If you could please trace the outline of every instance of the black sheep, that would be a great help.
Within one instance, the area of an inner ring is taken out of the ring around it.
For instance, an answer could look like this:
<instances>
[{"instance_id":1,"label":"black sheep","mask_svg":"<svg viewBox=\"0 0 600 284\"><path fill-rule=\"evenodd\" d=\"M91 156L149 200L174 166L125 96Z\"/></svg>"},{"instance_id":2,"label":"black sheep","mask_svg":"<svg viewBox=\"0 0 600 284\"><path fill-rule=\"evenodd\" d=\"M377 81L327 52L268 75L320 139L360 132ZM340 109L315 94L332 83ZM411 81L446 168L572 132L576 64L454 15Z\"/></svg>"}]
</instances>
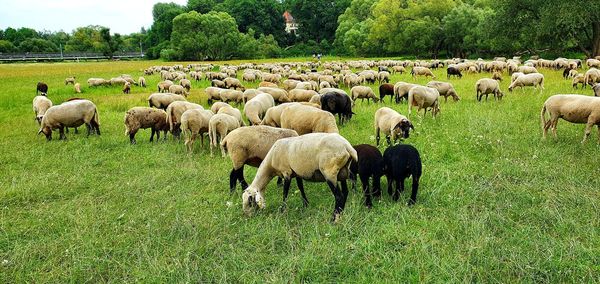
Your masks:
<instances>
[{"instance_id":1,"label":"black sheep","mask_svg":"<svg viewBox=\"0 0 600 284\"><path fill-rule=\"evenodd\" d=\"M353 114L352 109L352 102L349 96L332 92L324 94L321 98L321 106L322 110L327 111L333 114L338 114L341 125L345 121L350 120Z\"/></svg>"},{"instance_id":2,"label":"black sheep","mask_svg":"<svg viewBox=\"0 0 600 284\"><path fill-rule=\"evenodd\" d=\"M453 66L449 66L447 69L447 77L449 80L452 75L456 76L460 78L462 78L462 75L459 69Z\"/></svg>"},{"instance_id":3,"label":"black sheep","mask_svg":"<svg viewBox=\"0 0 600 284\"><path fill-rule=\"evenodd\" d=\"M383 174L384 164L382 155L378 148L368 144L362 144L353 146L357 152L358 162L352 161L350 168L351 173L350 178L353 183L353 188L356 189L357 174L359 176L361 181L365 198L365 206L372 208L372 196L377 197L381 196L381 192L380 179ZM369 186L369 178L373 178L372 187Z\"/></svg>"},{"instance_id":4,"label":"black sheep","mask_svg":"<svg viewBox=\"0 0 600 284\"><path fill-rule=\"evenodd\" d=\"M567 67L563 72L563 77L564 79L568 79L569 73L572 69L569 67Z\"/></svg>"},{"instance_id":5,"label":"black sheep","mask_svg":"<svg viewBox=\"0 0 600 284\"><path fill-rule=\"evenodd\" d=\"M379 91L380 101L383 102L384 97L387 95L391 96L390 97L390 101L391 103L394 97L394 85L392 84L387 83L379 86Z\"/></svg>"},{"instance_id":6,"label":"black sheep","mask_svg":"<svg viewBox=\"0 0 600 284\"><path fill-rule=\"evenodd\" d=\"M385 168L384 172L386 176L388 184L388 192L392 197L394 201L398 201L400 193L404 191L404 180L412 175L412 190L410 199L407 205L412 205L416 202L416 198L419 185L419 181L422 173L422 165L419 153L417 149L410 145L402 144L389 147L384 151L383 157ZM392 183L396 182L396 188L394 192L392 189Z\"/></svg>"},{"instance_id":7,"label":"black sheep","mask_svg":"<svg viewBox=\"0 0 600 284\"><path fill-rule=\"evenodd\" d=\"M37 84L36 95L37 95L39 91L40 93L41 91L42 95L47 95L48 87L47 83L39 82Z\"/></svg>"}]
</instances>

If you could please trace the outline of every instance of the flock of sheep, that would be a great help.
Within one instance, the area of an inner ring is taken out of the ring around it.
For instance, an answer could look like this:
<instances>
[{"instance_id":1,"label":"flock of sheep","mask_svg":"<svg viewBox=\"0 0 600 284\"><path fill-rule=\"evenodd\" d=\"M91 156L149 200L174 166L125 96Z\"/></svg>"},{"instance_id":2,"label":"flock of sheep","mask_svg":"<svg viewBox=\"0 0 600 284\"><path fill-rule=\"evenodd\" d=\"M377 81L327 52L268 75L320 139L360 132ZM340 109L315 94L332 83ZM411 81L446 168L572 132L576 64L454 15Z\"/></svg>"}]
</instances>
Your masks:
<instances>
[{"instance_id":1,"label":"flock of sheep","mask_svg":"<svg viewBox=\"0 0 600 284\"><path fill-rule=\"evenodd\" d=\"M354 104L359 100L383 101L387 95L398 104L405 99L408 104L407 114L411 114L412 108L431 112L434 118L440 113L440 96L461 100L450 82L431 81L424 86L405 82L389 83L391 73L403 73L410 67L412 77L423 76L435 78L431 69L446 67L448 80L452 75L461 78L464 72L489 72L491 77L478 80L475 87L477 101L491 94L498 100L504 97L498 82L505 71L512 75L509 90L531 86L543 90L544 77L536 68L563 69L563 77L573 79L574 88L583 77L584 86L591 85L596 97L577 95L552 95L543 105L541 119L544 138L550 127L556 137L556 125L559 118L575 123L586 123L584 143L594 125L600 125L600 81L600 59L587 59L588 72L578 74L583 64L580 60L559 59L553 60L533 59L523 62L518 59L496 58L492 61L453 59L449 60L417 61L372 60L317 63L283 63L227 65L217 67L209 64L198 64L167 66L154 66L144 70L145 76L159 75L161 80L157 85L157 92L148 97L148 107L137 106L128 110L124 117L125 131L132 144L136 144L135 135L141 129L151 128L150 142L169 132L178 139L183 131L187 150L193 152L195 140L199 137L203 146L206 133L209 140L211 157L215 148L220 148L222 157L229 155L233 165L230 175L230 192L234 191L238 183L242 186L243 211L250 214L252 207L265 208L264 192L269 181L276 176L283 182L284 202L287 197L292 179L295 177L305 205L309 203L304 192L303 180L326 182L336 199L332 220L337 220L344 208L348 194L347 179L355 182L360 176L365 196L365 206L372 206L371 197L381 195L380 177L386 175L389 193L396 201L404 188L404 180L412 176L412 192L408 204L415 204L422 169L419 152L413 146L397 143L399 139L407 139L414 127L409 118L388 107L381 107L374 113L374 125L378 146L382 131L389 146L382 154L377 147L366 144L353 146L339 134L336 113L340 124L347 123L352 119ZM39 82L37 91L42 93L33 99L33 109L40 127L38 134L44 133L49 141L52 137L52 131L58 129L61 139L66 139L65 130L86 124L89 134L100 134L98 110L94 103L77 97L55 107L47 97L48 85ZM146 87L145 77L139 77L137 82L128 74L111 79L93 78L88 80L89 87L120 85L124 93L129 93L132 85ZM208 80L212 85L204 90L211 109L187 100L193 81ZM251 185L245 181L243 173L244 164L259 168ZM65 84L73 84L76 94L82 89L73 76L65 79ZM373 84L380 83L378 97L367 84ZM259 83L256 89L245 89L245 83ZM229 103L244 105L243 113ZM350 89L350 95L343 90L342 85ZM242 80L236 79L241 71Z\"/></svg>"}]
</instances>

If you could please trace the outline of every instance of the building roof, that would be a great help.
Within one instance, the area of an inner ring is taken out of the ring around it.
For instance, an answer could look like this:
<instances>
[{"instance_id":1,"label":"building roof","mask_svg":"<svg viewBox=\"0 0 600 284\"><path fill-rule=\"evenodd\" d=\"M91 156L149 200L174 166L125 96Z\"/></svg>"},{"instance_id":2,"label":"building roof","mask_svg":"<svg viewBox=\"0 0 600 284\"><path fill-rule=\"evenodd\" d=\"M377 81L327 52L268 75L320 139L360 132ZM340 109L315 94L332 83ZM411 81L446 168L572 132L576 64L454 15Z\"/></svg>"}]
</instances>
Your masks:
<instances>
[{"instance_id":1,"label":"building roof","mask_svg":"<svg viewBox=\"0 0 600 284\"><path fill-rule=\"evenodd\" d=\"M295 20L293 16L288 12L290 11L285 11L283 14L283 16L285 20L286 23L291 23L295 22Z\"/></svg>"}]
</instances>

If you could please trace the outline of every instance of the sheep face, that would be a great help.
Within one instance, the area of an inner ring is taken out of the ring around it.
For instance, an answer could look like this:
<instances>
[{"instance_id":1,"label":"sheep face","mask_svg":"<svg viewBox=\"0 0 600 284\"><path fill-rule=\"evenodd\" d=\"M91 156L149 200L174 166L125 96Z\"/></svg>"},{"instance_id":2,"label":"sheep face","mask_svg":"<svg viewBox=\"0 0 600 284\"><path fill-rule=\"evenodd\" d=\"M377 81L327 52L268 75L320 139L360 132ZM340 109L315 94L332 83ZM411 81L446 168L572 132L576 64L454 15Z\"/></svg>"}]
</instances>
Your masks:
<instances>
[{"instance_id":1,"label":"sheep face","mask_svg":"<svg viewBox=\"0 0 600 284\"><path fill-rule=\"evenodd\" d=\"M412 129L413 129L414 132L414 127L410 121L405 119L402 119L394 128L394 132L403 134L402 135L402 138L406 139L409 138L409 130Z\"/></svg>"},{"instance_id":2,"label":"sheep face","mask_svg":"<svg viewBox=\"0 0 600 284\"><path fill-rule=\"evenodd\" d=\"M43 126L38 132L38 136L41 133L43 133L48 141L52 140L52 132L51 128L47 126Z\"/></svg>"},{"instance_id":3,"label":"sheep face","mask_svg":"<svg viewBox=\"0 0 600 284\"><path fill-rule=\"evenodd\" d=\"M257 207L260 209L264 209L266 205L264 198L258 189L252 186L249 186L244 192L242 196L242 198L243 210L246 215L250 215L253 207Z\"/></svg>"}]
</instances>

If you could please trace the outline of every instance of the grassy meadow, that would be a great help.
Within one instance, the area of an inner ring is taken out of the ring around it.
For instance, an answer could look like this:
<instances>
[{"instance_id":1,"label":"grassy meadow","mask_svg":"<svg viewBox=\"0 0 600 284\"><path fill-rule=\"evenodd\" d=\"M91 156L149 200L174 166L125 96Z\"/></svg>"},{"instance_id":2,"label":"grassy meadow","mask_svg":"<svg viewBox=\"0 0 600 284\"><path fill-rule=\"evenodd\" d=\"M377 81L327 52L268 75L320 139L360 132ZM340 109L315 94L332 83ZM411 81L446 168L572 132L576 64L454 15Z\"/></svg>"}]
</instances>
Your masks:
<instances>
[{"instance_id":1,"label":"grassy meadow","mask_svg":"<svg viewBox=\"0 0 600 284\"><path fill-rule=\"evenodd\" d=\"M240 189L230 196L228 179L231 166L230 158L210 157L207 143L202 150L198 141L194 154L188 154L180 140L149 144L150 130L141 130L137 135L138 144L132 146L124 132L123 116L132 106L147 106L146 97L155 90L159 75L146 76L149 88L132 86L132 93L124 96L119 88L87 88L86 80L91 77L111 78L122 74L141 75L144 68L163 63L154 61L0 65L0 283L172 282L353 282L491 282L514 283L600 282L600 148L596 128L586 144L581 144L584 126L559 121L557 139L541 140L540 110L545 98L558 93L592 94L592 90L572 90L570 80L563 80L561 71L541 70L546 79L543 93L529 89L508 93L509 78L506 74L500 86L506 95L502 101L476 102L474 82L491 74L467 74L461 79L450 79L462 100L442 102L439 118L411 114L416 130L407 141L420 151L424 167L416 206L406 207L410 189L404 192L396 204L385 192L370 211L364 205L361 190L351 191L341 222L334 225L329 222L334 199L325 183L306 183L309 208L303 208L299 192L293 182L286 212L280 212L283 190L272 181L266 194L267 208L251 217L242 215ZM56 131L51 142L39 135L31 105L37 81L45 81L50 87L48 96L56 105L71 97L86 97L98 105L102 135L86 138L84 126L79 134L69 133L67 141L59 141ZM391 104L388 97L384 104L357 102L353 119L339 130L352 144L374 143L373 114L383 104L407 114L407 104ZM189 100L208 106L203 90L208 81L194 82ZM74 94L72 85L64 86L64 78L74 74L83 87L83 94ZM393 74L392 81L414 82L409 74ZM251 182L257 169L246 167L245 178ZM439 80L446 81L445 68L434 71ZM430 79L420 78L415 82L425 85ZM382 178L383 189L388 183Z\"/></svg>"}]
</instances>

